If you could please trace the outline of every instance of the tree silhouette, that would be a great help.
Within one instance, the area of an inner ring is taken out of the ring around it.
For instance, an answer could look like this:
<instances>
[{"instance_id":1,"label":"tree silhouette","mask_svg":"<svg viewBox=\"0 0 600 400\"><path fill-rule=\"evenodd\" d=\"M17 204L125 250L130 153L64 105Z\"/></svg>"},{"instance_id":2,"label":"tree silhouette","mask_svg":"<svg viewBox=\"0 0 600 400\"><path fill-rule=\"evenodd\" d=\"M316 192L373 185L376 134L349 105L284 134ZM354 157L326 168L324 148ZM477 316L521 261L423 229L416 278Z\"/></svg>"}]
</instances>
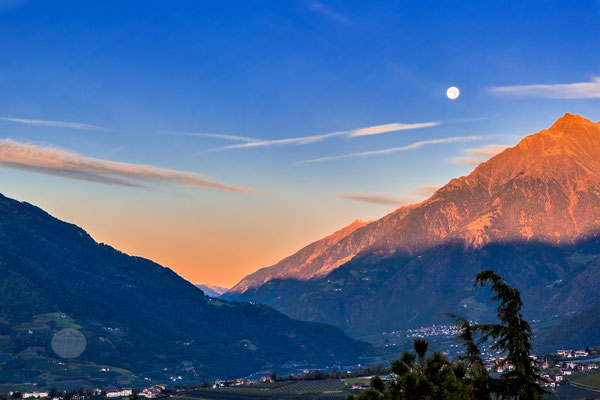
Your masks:
<instances>
[{"instance_id":1,"label":"tree silhouette","mask_svg":"<svg viewBox=\"0 0 600 400\"><path fill-rule=\"evenodd\" d=\"M465 384L465 376L466 368L462 362L455 364L451 363L444 355L439 352L435 351L428 355L428 342L423 339L416 339L413 343L413 351L405 351L399 360L394 361L391 366L392 371L397 377L389 386L389 393L385 393L385 398L414 400L419 399L459 399L468 398L470 389Z\"/></svg>"},{"instance_id":2,"label":"tree silhouette","mask_svg":"<svg viewBox=\"0 0 600 400\"><path fill-rule=\"evenodd\" d=\"M384 383L379 376L380 375L375 375L371 380L371 387L378 391L382 393L385 391L385 385Z\"/></svg>"},{"instance_id":3,"label":"tree silhouette","mask_svg":"<svg viewBox=\"0 0 600 400\"><path fill-rule=\"evenodd\" d=\"M506 354L505 359L499 362L498 366L509 368L508 372L504 372L499 378L487 378L491 389L502 399L540 399L548 392L540 386L539 366L530 357L532 348L531 341L533 336L531 328L528 322L524 320L521 311L523 305L519 291L511 286L501 277L491 270L486 270L476 276L473 288L489 286L495 295L489 300L499 302L495 309L499 324L480 324L472 326L472 330L481 333L480 344L492 340L491 349Z\"/></svg>"},{"instance_id":4,"label":"tree silhouette","mask_svg":"<svg viewBox=\"0 0 600 400\"><path fill-rule=\"evenodd\" d=\"M473 392L472 398L478 400L487 400L491 399L490 390L490 377L482 359L479 347L475 339L475 329L465 318L448 313L447 315L453 318L456 326L461 330L456 340L463 343L464 352L457 358L465 364L466 372L469 377Z\"/></svg>"},{"instance_id":5,"label":"tree silhouette","mask_svg":"<svg viewBox=\"0 0 600 400\"><path fill-rule=\"evenodd\" d=\"M400 358L391 364L391 369L396 376L387 389L373 378L370 389L359 395L350 395L349 399L363 400L378 399L405 400L438 399L456 400L461 399L485 400L496 399L514 399L535 400L542 399L544 394L549 393L540 386L539 366L530 358L532 333L529 323L523 319L521 312L523 304L518 290L512 287L501 277L489 269L476 275L473 289L489 287L494 294L490 301L499 303L494 309L499 323L479 324L471 325L467 319L453 314L446 314L454 319L454 323L460 330L457 340L463 344L464 349L455 362L451 362L441 353L434 351L428 355L428 342L423 339L415 339L413 343L413 351L405 351ZM488 372L481 357L479 345L491 342L491 350L500 352L506 357L495 365L509 370L498 377L491 377Z\"/></svg>"}]
</instances>

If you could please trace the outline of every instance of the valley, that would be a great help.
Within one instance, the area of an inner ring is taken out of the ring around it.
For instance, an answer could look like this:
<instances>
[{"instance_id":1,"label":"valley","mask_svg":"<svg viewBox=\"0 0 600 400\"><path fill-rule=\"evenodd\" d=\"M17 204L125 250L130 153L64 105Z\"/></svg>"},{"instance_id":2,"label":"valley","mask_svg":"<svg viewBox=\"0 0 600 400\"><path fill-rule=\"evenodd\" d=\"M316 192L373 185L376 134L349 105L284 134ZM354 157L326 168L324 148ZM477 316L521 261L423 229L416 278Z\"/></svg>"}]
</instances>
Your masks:
<instances>
[{"instance_id":1,"label":"valley","mask_svg":"<svg viewBox=\"0 0 600 400\"><path fill-rule=\"evenodd\" d=\"M410 1L310 0L146 1L0 0L0 233L0 400L600 400L600 23L600 1Z\"/></svg>"},{"instance_id":2,"label":"valley","mask_svg":"<svg viewBox=\"0 0 600 400\"><path fill-rule=\"evenodd\" d=\"M472 320L484 321L490 308L481 297L471 295L472 278L481 270L490 267L512 282L523 294L526 306L525 315L532 320L553 320L552 326L540 324L536 340L538 351L553 351L556 347L584 346L597 339L597 316L600 297L598 286L600 216L600 145L600 124L567 112L549 128L528 136L480 165L471 174L450 181L422 203L402 207L379 220L359 226L354 224L333 235L312 244L277 264L249 276L222 297L267 304L297 319L330 323L356 337L376 335L383 331L404 330L444 323L443 312L462 314ZM327 275L310 274L330 265L336 265ZM253 277L269 272L272 278L263 283ZM290 269L291 262L298 270Z\"/></svg>"}]
</instances>

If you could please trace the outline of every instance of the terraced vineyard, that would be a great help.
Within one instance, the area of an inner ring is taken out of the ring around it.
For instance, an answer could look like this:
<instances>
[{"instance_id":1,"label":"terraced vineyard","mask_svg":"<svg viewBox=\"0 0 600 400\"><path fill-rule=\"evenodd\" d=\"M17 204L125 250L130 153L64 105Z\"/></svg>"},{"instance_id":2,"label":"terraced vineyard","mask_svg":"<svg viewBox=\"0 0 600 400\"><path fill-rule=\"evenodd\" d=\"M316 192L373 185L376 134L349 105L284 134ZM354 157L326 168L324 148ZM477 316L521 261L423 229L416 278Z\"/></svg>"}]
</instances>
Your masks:
<instances>
[{"instance_id":1,"label":"terraced vineyard","mask_svg":"<svg viewBox=\"0 0 600 400\"><path fill-rule=\"evenodd\" d=\"M346 399L351 390L342 380L332 379L318 381L278 382L270 384L265 384L247 385L234 387L213 389L200 389L188 392L183 396L178 398L178 400L196 400L200 399L213 400L239 400L243 399L254 400L285 400Z\"/></svg>"},{"instance_id":2,"label":"terraced vineyard","mask_svg":"<svg viewBox=\"0 0 600 400\"><path fill-rule=\"evenodd\" d=\"M11 391L17 388L21 390L38 390L39 386L33 383L43 382L43 386L52 387L61 390L72 390L84 387L103 387L113 383L122 387L133 387L143 385L147 383L136 376L129 370L112 365L95 363L87 360L83 357L79 359L60 359L53 352L50 346L52 336L56 331L64 328L81 329L80 323L64 312L54 312L33 315L33 319L8 325L4 321L0 321L0 393ZM3 385L7 382L30 382L19 385ZM100 371L107 368L111 371Z\"/></svg>"}]
</instances>

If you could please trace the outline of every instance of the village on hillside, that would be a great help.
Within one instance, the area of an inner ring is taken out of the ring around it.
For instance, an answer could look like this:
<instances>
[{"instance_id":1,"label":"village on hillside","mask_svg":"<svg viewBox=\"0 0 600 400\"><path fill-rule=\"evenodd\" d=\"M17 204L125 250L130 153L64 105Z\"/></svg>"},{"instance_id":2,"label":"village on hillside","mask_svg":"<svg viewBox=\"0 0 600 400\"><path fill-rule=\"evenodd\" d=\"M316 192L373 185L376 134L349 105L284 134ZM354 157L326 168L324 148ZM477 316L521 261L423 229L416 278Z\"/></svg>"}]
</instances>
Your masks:
<instances>
[{"instance_id":1,"label":"village on hillside","mask_svg":"<svg viewBox=\"0 0 600 400\"><path fill-rule=\"evenodd\" d=\"M273 374L254 379L242 378L231 380L218 379L211 383L207 382L201 385L174 385L156 384L141 389L128 387L119 388L114 386L109 386L102 388L88 388L72 391L50 390L28 391L11 391L0 394L0 399L81 400L100 400L109 399L132 400L143 398L154 399L175 397L217 399L240 395L244 398L243 393L275 393L284 389L286 393L326 393L336 399L336 394L343 395L368 389L372 378L377 374L385 383L395 380L395 375L385 367L379 366L356 371L336 372L306 371L303 375L279 377ZM562 385L568 385L584 389L600 389L600 348L575 350L563 349L547 355L530 355L541 369L540 376L544 387L552 391ZM491 374L499 374L511 370L512 366L503 364L504 357L487 349L483 351L484 365ZM412 330L408 333L417 337L429 337L435 335L453 335L457 332L449 327L444 326Z\"/></svg>"}]
</instances>

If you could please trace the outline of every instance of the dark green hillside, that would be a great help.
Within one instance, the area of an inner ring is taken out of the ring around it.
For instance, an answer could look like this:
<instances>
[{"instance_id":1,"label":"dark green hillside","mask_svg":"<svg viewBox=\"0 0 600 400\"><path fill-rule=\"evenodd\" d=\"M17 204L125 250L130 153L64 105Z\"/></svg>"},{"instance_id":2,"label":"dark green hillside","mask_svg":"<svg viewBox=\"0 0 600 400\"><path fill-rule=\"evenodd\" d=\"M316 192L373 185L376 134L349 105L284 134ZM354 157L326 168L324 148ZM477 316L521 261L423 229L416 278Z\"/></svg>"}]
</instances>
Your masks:
<instances>
[{"instance_id":1,"label":"dark green hillside","mask_svg":"<svg viewBox=\"0 0 600 400\"><path fill-rule=\"evenodd\" d=\"M455 312L479 320L485 318L488 304L471 294L472 277L482 270L492 269L503 276L522 293L526 316L532 320L568 318L600 301L600 164L600 123L567 113L549 128L528 136L475 168L469 175L451 180L424 202L399 209L377 221L365 225L331 245L311 254L300 251L284 261L290 271L308 265L320 255L327 255L317 267L338 265L352 258L325 277L316 275L300 283L284 276L268 281L261 286L244 284L235 295L237 299L256 301L273 306L290 316L310 321L327 321L355 335L367 335L418 327L443 321L441 312Z\"/></svg>"},{"instance_id":2,"label":"dark green hillside","mask_svg":"<svg viewBox=\"0 0 600 400\"><path fill-rule=\"evenodd\" d=\"M86 232L74 225L57 220L39 208L1 196L0 201L0 309L1 327L8 335L0 336L0 353L14 356L30 348L41 347L41 357L52 355L49 345L52 334L64 326L65 321L83 328L89 347L79 360L127 368L140 376L160 376L181 375L187 380L201 380L213 377L238 377L262 370L297 364L312 365L353 364L368 349L367 345L348 338L340 330L321 324L301 322L287 317L266 306L233 303L207 298L202 292L169 269L142 258L129 256L106 245L96 243ZM39 319L40 314L58 313L55 319ZM37 376L35 368L27 374Z\"/></svg>"},{"instance_id":3,"label":"dark green hillside","mask_svg":"<svg viewBox=\"0 0 600 400\"><path fill-rule=\"evenodd\" d=\"M357 257L324 277L307 281L287 280L271 280L260 288L248 290L243 296L272 306L293 317L314 321L327 321L355 335L365 335L449 322L442 312L455 312L480 321L485 320L489 305L484 298L475 297L471 290L473 276L487 268L492 268L521 290L525 305L525 314L532 319L546 318L557 314L565 319L583 307L590 306L600 301L600 259L600 239L592 238L572 245L556 246L537 243L496 243L477 248L467 248L461 244L445 244L422 252L409 255L401 252L385 257L374 254ZM598 343L598 336L590 333L590 340L594 338ZM565 335L565 341L574 335Z\"/></svg>"},{"instance_id":4,"label":"dark green hillside","mask_svg":"<svg viewBox=\"0 0 600 400\"><path fill-rule=\"evenodd\" d=\"M583 349L589 346L596 346L600 344L600 302L592 306L587 307L564 321L554 328L541 334L537 341L539 350L549 352L562 348L570 348Z\"/></svg>"}]
</instances>

